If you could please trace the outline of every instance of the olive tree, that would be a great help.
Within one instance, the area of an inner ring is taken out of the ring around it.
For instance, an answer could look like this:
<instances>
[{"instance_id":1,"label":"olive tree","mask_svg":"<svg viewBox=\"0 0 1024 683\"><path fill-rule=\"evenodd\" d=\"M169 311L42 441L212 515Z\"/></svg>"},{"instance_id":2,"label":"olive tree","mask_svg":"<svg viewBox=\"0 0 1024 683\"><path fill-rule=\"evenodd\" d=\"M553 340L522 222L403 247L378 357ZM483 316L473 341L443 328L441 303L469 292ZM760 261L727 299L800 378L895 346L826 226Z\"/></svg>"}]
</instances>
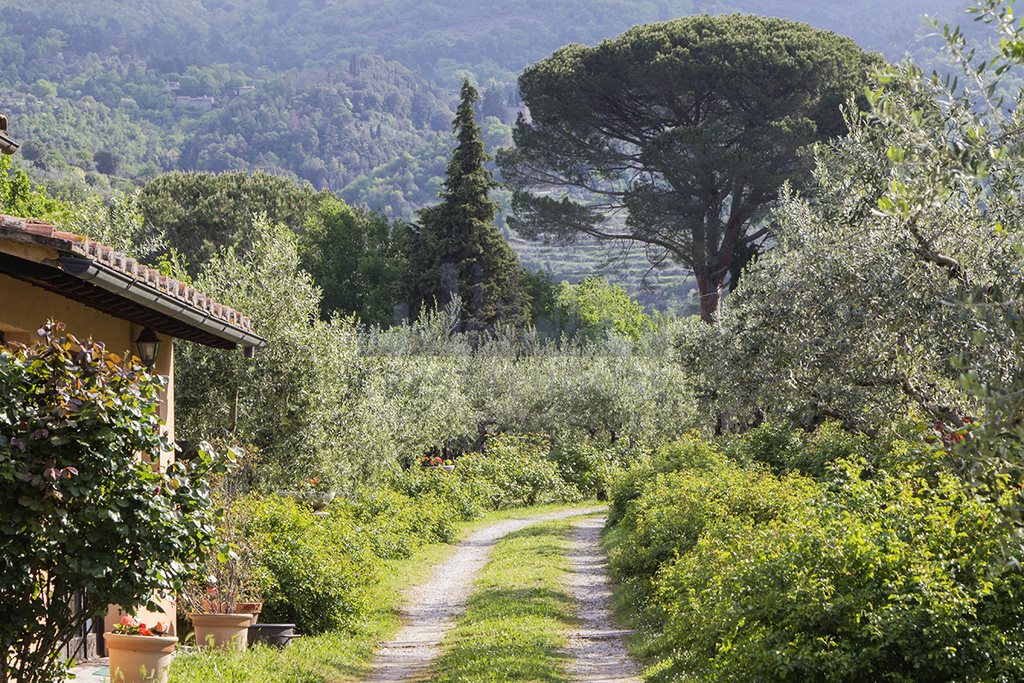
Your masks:
<instances>
[{"instance_id":1,"label":"olive tree","mask_svg":"<svg viewBox=\"0 0 1024 683\"><path fill-rule=\"evenodd\" d=\"M787 195L773 218L779 245L750 269L714 330L690 330L681 346L689 359L700 358L708 395L734 418L751 419L774 413L813 423L831 415L853 425L878 427L909 410L936 423L944 435L961 430L965 422L1006 412L998 431L1017 423L1012 400L1001 408L993 396L1018 396L1023 367L1015 341L1016 302L1022 289L1019 221L1024 171L1021 105L999 99L998 76L1013 74L1015 28L1011 21L1002 54L979 68L958 29L946 29L954 53L964 61L968 79L959 81L926 76L910 64L878 74L868 91L869 111L847 110L849 135L819 151L811 196ZM993 471L978 452L958 456L959 462ZM992 2L986 15L996 21L1000 4Z\"/></svg>"},{"instance_id":2,"label":"olive tree","mask_svg":"<svg viewBox=\"0 0 1024 683\"><path fill-rule=\"evenodd\" d=\"M255 330L269 342L251 359L184 342L176 359L177 426L180 437L196 441L220 436L253 445L262 452L257 483L286 487L314 475L338 484L363 465L345 454L337 435L346 416L355 348L354 325L345 319L320 320L321 291L301 267L297 236L282 225L269 222L265 215L252 223L253 242L244 249L223 248L204 265L195 283L203 291L249 315Z\"/></svg>"}]
</instances>

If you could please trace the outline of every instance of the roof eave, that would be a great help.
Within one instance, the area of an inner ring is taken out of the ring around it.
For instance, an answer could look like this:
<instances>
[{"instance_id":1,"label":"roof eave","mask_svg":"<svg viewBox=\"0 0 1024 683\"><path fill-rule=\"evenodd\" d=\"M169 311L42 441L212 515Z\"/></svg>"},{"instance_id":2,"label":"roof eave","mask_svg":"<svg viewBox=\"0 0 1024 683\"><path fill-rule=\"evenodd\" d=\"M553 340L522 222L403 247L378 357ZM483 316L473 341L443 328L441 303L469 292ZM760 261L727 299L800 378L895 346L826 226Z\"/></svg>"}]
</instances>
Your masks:
<instances>
[{"instance_id":1,"label":"roof eave","mask_svg":"<svg viewBox=\"0 0 1024 683\"><path fill-rule=\"evenodd\" d=\"M147 307L218 338L246 348L262 348L268 343L265 339L249 331L230 324L202 309L187 304L139 280L91 259L61 254L59 261L61 269L67 274L140 305Z\"/></svg>"}]
</instances>

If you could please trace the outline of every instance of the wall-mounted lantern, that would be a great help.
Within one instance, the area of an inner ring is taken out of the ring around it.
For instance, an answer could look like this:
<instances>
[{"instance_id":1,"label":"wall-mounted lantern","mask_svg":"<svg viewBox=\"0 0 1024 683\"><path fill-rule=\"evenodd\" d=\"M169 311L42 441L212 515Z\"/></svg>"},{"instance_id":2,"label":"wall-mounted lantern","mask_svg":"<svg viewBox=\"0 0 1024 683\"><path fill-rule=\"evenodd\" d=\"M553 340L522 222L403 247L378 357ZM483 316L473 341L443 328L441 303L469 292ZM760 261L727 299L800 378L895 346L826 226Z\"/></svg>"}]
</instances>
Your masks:
<instances>
[{"instance_id":1,"label":"wall-mounted lantern","mask_svg":"<svg viewBox=\"0 0 1024 683\"><path fill-rule=\"evenodd\" d=\"M144 328L135 341L138 352L139 358L151 372L155 366L158 354L160 344L160 340L153 330L149 328Z\"/></svg>"}]
</instances>

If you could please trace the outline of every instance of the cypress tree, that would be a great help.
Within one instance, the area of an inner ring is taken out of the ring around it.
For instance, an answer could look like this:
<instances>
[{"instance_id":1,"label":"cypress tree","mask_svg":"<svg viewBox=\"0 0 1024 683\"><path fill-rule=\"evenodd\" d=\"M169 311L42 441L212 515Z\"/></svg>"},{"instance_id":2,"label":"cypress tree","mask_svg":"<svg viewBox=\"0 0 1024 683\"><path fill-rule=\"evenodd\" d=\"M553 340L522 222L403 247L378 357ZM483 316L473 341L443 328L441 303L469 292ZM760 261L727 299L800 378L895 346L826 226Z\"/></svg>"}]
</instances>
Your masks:
<instances>
[{"instance_id":1,"label":"cypress tree","mask_svg":"<svg viewBox=\"0 0 1024 683\"><path fill-rule=\"evenodd\" d=\"M453 124L458 142L448 165L439 204L421 210L411 244L410 262L413 267L411 291L413 305L422 310L435 304L444 308L457 295L463 303L462 317L465 329L472 331L490 330L499 322L516 326L526 324L527 313L517 256L495 225L498 206L488 195L497 185L492 173L484 164L491 158L486 154L474 112L474 105L480 96L468 80L463 82L460 102Z\"/></svg>"}]
</instances>

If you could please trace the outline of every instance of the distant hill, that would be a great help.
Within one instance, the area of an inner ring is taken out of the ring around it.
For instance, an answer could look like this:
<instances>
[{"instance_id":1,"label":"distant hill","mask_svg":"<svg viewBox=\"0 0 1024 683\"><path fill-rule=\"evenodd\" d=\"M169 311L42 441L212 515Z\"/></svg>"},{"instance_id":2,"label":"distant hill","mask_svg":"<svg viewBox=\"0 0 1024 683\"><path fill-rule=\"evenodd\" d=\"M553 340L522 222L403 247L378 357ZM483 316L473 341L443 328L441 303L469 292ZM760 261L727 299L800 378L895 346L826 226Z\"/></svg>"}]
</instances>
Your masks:
<instances>
[{"instance_id":1,"label":"distant hill","mask_svg":"<svg viewBox=\"0 0 1024 683\"><path fill-rule=\"evenodd\" d=\"M336 66L353 54L376 53L401 62L428 78L450 83L461 68L483 79L507 80L527 64L568 42L592 43L615 35L636 24L670 19L694 13L748 12L791 18L849 35L863 46L896 58L911 49L920 32L919 17L927 12L950 18L967 8L965 0L637 0L447 0L440 2L405 0L46 0L30 3L17 0L1 0L5 68L15 63L18 77L25 82L47 77L49 60L61 61L75 55L132 55L161 73L182 72L190 65L226 64L278 71L321 65ZM16 53L42 57L42 64L27 64Z\"/></svg>"},{"instance_id":2,"label":"distant hill","mask_svg":"<svg viewBox=\"0 0 1024 683\"><path fill-rule=\"evenodd\" d=\"M592 43L612 37L635 24L673 18L696 12L746 11L787 17L843 33L895 60L910 51L927 61L935 43L921 42L928 30L919 19L927 12L954 19L968 0L597 0L447 0L442 3L413 0L119 0L0 0L0 84L8 94L3 105L28 144L26 155L42 178L78 177L98 186L136 181L172 169L266 168L338 190L365 176L380 178L381 168L418 149L436 157L438 133L446 130L455 84L465 74L506 100L519 70L568 42Z\"/></svg>"},{"instance_id":3,"label":"distant hill","mask_svg":"<svg viewBox=\"0 0 1024 683\"><path fill-rule=\"evenodd\" d=\"M910 52L926 64L933 59L938 41L923 40L930 30L919 20L926 12L970 24L963 12L969 0L506 0L143 0L0 0L0 84L5 94L2 104L34 177L60 190L88 185L101 191L134 187L161 172L183 169L213 170L264 169L340 193L348 200L403 218L434 199L451 143L448 130L457 82L467 74L485 90L482 116L489 147L508 143L508 124L516 113L515 78L522 68L569 42L594 43L616 35L634 25L702 12L752 12L800 20L851 36L863 46L897 59ZM583 245L574 250L516 243L527 262L573 280L607 260L604 248ZM631 256L637 267L625 268L632 291L639 293L644 259ZM675 274L660 277L677 294L683 287Z\"/></svg>"}]
</instances>

